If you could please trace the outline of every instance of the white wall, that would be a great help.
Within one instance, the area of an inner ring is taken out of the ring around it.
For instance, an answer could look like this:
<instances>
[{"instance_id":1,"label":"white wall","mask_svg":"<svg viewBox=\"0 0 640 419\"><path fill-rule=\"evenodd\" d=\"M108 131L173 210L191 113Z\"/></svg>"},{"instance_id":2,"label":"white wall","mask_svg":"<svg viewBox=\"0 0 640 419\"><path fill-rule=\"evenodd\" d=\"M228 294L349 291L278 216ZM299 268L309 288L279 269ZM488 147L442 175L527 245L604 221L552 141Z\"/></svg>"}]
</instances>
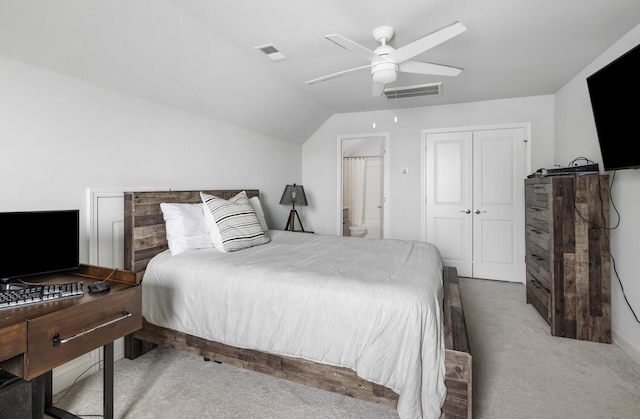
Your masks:
<instances>
[{"instance_id":1,"label":"white wall","mask_svg":"<svg viewBox=\"0 0 640 419\"><path fill-rule=\"evenodd\" d=\"M208 118L198 116L143 100L14 60L0 57L0 211L76 208L81 209L81 261L88 262L87 209L89 188L168 187L172 189L239 188L257 188L261 190L268 223L277 227L286 219L289 209L278 205L284 185L301 180L300 145L278 140Z\"/></svg>"},{"instance_id":2,"label":"white wall","mask_svg":"<svg viewBox=\"0 0 640 419\"><path fill-rule=\"evenodd\" d=\"M390 132L390 189L388 197L389 203L389 238L421 240L421 228L421 133L421 129L491 125L503 123L532 122L532 168L547 167L553 163L554 113L553 95L449 105L332 115L302 146L302 179L310 206L306 208L304 224L319 233L334 234L340 220L337 205L338 148L337 139L339 135L364 134ZM401 169L408 169L408 174L401 174ZM372 122L376 122L376 129L372 128ZM393 122L396 114L399 122Z\"/></svg>"},{"instance_id":3,"label":"white wall","mask_svg":"<svg viewBox=\"0 0 640 419\"><path fill-rule=\"evenodd\" d=\"M304 95L303 89L289 85L271 69L274 63L252 48L235 45L218 33L217 19L228 19L228 15L219 13L220 2L181 0L118 0L96 1L42 0L0 0L0 55L53 70L66 75L127 93L131 95L175 107L191 113L203 115L271 137L299 143L311 133L314 126L328 117L327 110ZM250 4L247 19L263 19ZM276 40L260 38L263 43Z\"/></svg>"},{"instance_id":4,"label":"white wall","mask_svg":"<svg viewBox=\"0 0 640 419\"><path fill-rule=\"evenodd\" d=\"M601 156L586 81L587 77L622 54L640 43L640 24L622 38L560 90L556 95L556 137L555 152L557 161L565 164L577 157L583 156L602 164ZM620 215L620 227L609 232L611 253L615 261L615 266L627 297L636 314L640 317L640 283L638 276L640 269L637 244L640 233L640 220L637 216L640 211L640 170L623 170L615 173L615 181L612 187L613 202ZM612 307L613 339L640 364L640 324L635 319L625 301L615 272L612 272ZM617 222L618 218L612 205L610 222L612 226ZM630 98L630 106L637 108L637 98ZM637 141L638 136L629 133L629 141ZM624 101L624 92L620 92L620 99Z\"/></svg>"}]
</instances>

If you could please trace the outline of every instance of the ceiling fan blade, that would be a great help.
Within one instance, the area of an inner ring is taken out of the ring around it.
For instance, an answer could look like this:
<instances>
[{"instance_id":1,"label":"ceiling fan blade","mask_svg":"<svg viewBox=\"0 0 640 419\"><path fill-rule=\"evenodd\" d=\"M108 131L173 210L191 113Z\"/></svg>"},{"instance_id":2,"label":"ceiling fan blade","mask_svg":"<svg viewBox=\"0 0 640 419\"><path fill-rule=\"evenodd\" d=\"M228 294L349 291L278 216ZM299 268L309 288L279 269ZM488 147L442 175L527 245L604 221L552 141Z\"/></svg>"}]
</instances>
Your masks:
<instances>
[{"instance_id":1,"label":"ceiling fan blade","mask_svg":"<svg viewBox=\"0 0 640 419\"><path fill-rule=\"evenodd\" d=\"M372 95L372 97L377 97L381 95L382 95L383 92L385 87L386 87L386 84L377 82L373 82Z\"/></svg>"},{"instance_id":2,"label":"ceiling fan blade","mask_svg":"<svg viewBox=\"0 0 640 419\"><path fill-rule=\"evenodd\" d=\"M349 74L353 72L354 72L365 69L369 69L372 67L369 65L365 65L363 66L354 68L335 73L307 81L306 82L308 85L320 82L338 77Z\"/></svg>"},{"instance_id":3,"label":"ceiling fan blade","mask_svg":"<svg viewBox=\"0 0 640 419\"><path fill-rule=\"evenodd\" d=\"M423 74L442 76L457 76L464 70L461 68L437 64L423 62L411 61L406 61L398 65L401 72Z\"/></svg>"},{"instance_id":4,"label":"ceiling fan blade","mask_svg":"<svg viewBox=\"0 0 640 419\"><path fill-rule=\"evenodd\" d=\"M461 22L455 22L454 23L429 34L396 50L389 55L399 63L403 62L448 40L458 35L468 29Z\"/></svg>"},{"instance_id":5,"label":"ceiling fan blade","mask_svg":"<svg viewBox=\"0 0 640 419\"><path fill-rule=\"evenodd\" d=\"M368 61L379 59L379 55L373 51L363 46L340 35L336 34L325 35L325 38L346 49L362 57Z\"/></svg>"}]
</instances>

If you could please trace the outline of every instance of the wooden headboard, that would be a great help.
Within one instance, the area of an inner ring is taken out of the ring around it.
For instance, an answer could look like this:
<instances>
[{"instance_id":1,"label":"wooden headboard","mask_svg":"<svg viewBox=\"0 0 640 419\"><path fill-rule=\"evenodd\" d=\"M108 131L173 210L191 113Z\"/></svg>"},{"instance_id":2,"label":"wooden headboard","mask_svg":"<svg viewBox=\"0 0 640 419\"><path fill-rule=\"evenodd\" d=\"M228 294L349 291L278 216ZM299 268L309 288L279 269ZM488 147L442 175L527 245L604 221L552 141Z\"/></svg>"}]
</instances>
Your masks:
<instances>
[{"instance_id":1,"label":"wooden headboard","mask_svg":"<svg viewBox=\"0 0 640 419\"><path fill-rule=\"evenodd\" d=\"M148 263L154 256L168 248L165 224L159 203L202 203L200 194L201 190L195 191L164 191L142 192L124 192L124 266L125 270L136 272L140 281ZM243 190L203 190L201 191L224 199L230 199ZM244 189L248 197L259 196L259 190Z\"/></svg>"}]
</instances>

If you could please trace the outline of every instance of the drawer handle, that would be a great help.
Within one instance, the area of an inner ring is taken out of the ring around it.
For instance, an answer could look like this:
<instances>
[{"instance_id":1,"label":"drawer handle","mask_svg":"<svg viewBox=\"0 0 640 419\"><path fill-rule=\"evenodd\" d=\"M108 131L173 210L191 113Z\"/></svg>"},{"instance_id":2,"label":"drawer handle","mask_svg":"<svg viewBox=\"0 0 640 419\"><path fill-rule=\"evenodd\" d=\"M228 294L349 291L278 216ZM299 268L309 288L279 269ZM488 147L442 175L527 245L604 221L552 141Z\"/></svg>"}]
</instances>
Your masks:
<instances>
[{"instance_id":1,"label":"drawer handle","mask_svg":"<svg viewBox=\"0 0 640 419\"><path fill-rule=\"evenodd\" d=\"M541 261L544 259L536 254L531 253L531 257L537 260L537 261Z\"/></svg>"},{"instance_id":2,"label":"drawer handle","mask_svg":"<svg viewBox=\"0 0 640 419\"><path fill-rule=\"evenodd\" d=\"M531 280L531 282L536 288L540 289L542 286L542 284L537 280Z\"/></svg>"},{"instance_id":3,"label":"drawer handle","mask_svg":"<svg viewBox=\"0 0 640 419\"><path fill-rule=\"evenodd\" d=\"M56 332L53 336L53 346L56 347L60 345L92 332L103 327L110 325L128 318L133 315L125 309L122 313L122 317L114 319L85 331L79 333L71 337L64 339L60 339L60 334Z\"/></svg>"}]
</instances>

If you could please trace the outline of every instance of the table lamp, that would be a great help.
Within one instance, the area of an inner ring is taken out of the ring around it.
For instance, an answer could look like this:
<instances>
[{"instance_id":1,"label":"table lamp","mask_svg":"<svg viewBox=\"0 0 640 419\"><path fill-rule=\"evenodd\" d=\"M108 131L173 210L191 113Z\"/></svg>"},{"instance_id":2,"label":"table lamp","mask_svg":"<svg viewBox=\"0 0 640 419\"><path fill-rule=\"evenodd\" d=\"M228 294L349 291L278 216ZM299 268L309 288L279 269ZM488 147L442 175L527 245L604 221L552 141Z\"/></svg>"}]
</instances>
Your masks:
<instances>
[{"instance_id":1,"label":"table lamp","mask_svg":"<svg viewBox=\"0 0 640 419\"><path fill-rule=\"evenodd\" d=\"M297 218L302 232L305 232L299 216L295 208L296 205L303 206L307 206L308 204L304 190L303 185L296 185L295 183L292 185L286 185L280 201L280 205L293 205L289 215L285 230L291 231L295 231L294 225L295 223L295 218Z\"/></svg>"}]
</instances>

